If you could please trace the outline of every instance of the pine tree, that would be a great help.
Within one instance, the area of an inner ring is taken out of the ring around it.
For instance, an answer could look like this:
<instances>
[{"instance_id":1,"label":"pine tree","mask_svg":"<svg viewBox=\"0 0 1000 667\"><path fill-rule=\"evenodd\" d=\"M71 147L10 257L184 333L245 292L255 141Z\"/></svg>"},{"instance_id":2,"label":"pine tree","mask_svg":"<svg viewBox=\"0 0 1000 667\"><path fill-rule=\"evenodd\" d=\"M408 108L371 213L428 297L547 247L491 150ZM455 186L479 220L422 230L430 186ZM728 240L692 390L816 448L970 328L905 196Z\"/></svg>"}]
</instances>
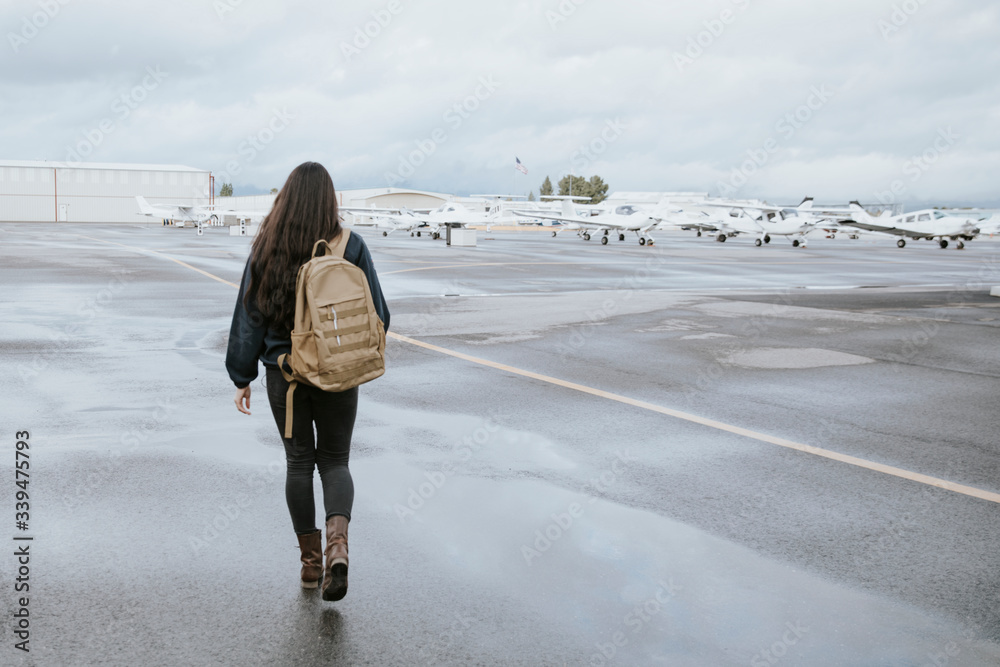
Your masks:
<instances>
[{"instance_id":1,"label":"pine tree","mask_svg":"<svg viewBox=\"0 0 1000 667\"><path fill-rule=\"evenodd\" d=\"M221 186L219 195L222 197L229 197L233 196L233 187L231 183L223 183Z\"/></svg>"},{"instance_id":2,"label":"pine tree","mask_svg":"<svg viewBox=\"0 0 1000 667\"><path fill-rule=\"evenodd\" d=\"M540 188L540 195L542 196L553 195L553 187L549 177L547 175L544 181Z\"/></svg>"},{"instance_id":3,"label":"pine tree","mask_svg":"<svg viewBox=\"0 0 1000 667\"><path fill-rule=\"evenodd\" d=\"M607 193L609 187L600 176L595 175L590 178L589 184L590 188L591 204L596 204L606 199Z\"/></svg>"},{"instance_id":4,"label":"pine tree","mask_svg":"<svg viewBox=\"0 0 1000 667\"><path fill-rule=\"evenodd\" d=\"M530 191L528 196L527 201L532 202L536 201L536 199L533 191Z\"/></svg>"}]
</instances>

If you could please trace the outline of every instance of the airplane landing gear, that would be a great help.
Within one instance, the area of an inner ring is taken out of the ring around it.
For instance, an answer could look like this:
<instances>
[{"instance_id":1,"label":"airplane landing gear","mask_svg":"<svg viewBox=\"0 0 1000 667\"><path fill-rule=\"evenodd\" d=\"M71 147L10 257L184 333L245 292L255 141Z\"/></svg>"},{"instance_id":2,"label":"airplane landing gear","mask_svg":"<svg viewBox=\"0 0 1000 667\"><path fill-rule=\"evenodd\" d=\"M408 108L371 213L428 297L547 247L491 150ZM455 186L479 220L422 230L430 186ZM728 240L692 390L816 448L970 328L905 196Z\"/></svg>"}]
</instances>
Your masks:
<instances>
[{"instance_id":1,"label":"airplane landing gear","mask_svg":"<svg viewBox=\"0 0 1000 667\"><path fill-rule=\"evenodd\" d=\"M601 239L601 244L603 245L607 245L608 243L608 237L606 236L602 236Z\"/></svg>"},{"instance_id":2,"label":"airplane landing gear","mask_svg":"<svg viewBox=\"0 0 1000 667\"><path fill-rule=\"evenodd\" d=\"M756 247L758 247L762 246L762 240L758 238L759 239L755 239L754 243Z\"/></svg>"},{"instance_id":3,"label":"airplane landing gear","mask_svg":"<svg viewBox=\"0 0 1000 667\"><path fill-rule=\"evenodd\" d=\"M716 237L717 242L723 243L726 241L727 237L725 234L721 233Z\"/></svg>"},{"instance_id":4,"label":"airplane landing gear","mask_svg":"<svg viewBox=\"0 0 1000 667\"><path fill-rule=\"evenodd\" d=\"M900 239L897 241L897 245L900 249L901 248L905 247L906 243L904 239Z\"/></svg>"},{"instance_id":5,"label":"airplane landing gear","mask_svg":"<svg viewBox=\"0 0 1000 667\"><path fill-rule=\"evenodd\" d=\"M621 242L625 241L625 235L620 233L618 237L618 240Z\"/></svg>"},{"instance_id":6,"label":"airplane landing gear","mask_svg":"<svg viewBox=\"0 0 1000 667\"><path fill-rule=\"evenodd\" d=\"M383 231L382 233L383 237L387 237L388 233L387 231Z\"/></svg>"},{"instance_id":7,"label":"airplane landing gear","mask_svg":"<svg viewBox=\"0 0 1000 667\"><path fill-rule=\"evenodd\" d=\"M959 250L964 249L965 245L963 241L959 241L957 244L956 248L959 249Z\"/></svg>"},{"instance_id":8,"label":"airplane landing gear","mask_svg":"<svg viewBox=\"0 0 1000 667\"><path fill-rule=\"evenodd\" d=\"M552 232L552 237L556 237L557 236L557 232L555 231Z\"/></svg>"},{"instance_id":9,"label":"airplane landing gear","mask_svg":"<svg viewBox=\"0 0 1000 667\"><path fill-rule=\"evenodd\" d=\"M939 243L940 247L943 249L947 248L949 244L947 240L945 239L941 239Z\"/></svg>"},{"instance_id":10,"label":"airplane landing gear","mask_svg":"<svg viewBox=\"0 0 1000 667\"><path fill-rule=\"evenodd\" d=\"M701 237L702 235L702 233L699 229L696 234L697 237Z\"/></svg>"},{"instance_id":11,"label":"airplane landing gear","mask_svg":"<svg viewBox=\"0 0 1000 667\"><path fill-rule=\"evenodd\" d=\"M421 237L421 232L419 231L417 231L416 234L417 237Z\"/></svg>"},{"instance_id":12,"label":"airplane landing gear","mask_svg":"<svg viewBox=\"0 0 1000 667\"><path fill-rule=\"evenodd\" d=\"M583 233L583 238L586 242L587 241L591 240L591 237L589 233L585 233L584 235Z\"/></svg>"},{"instance_id":13,"label":"airplane landing gear","mask_svg":"<svg viewBox=\"0 0 1000 667\"><path fill-rule=\"evenodd\" d=\"M642 246L646 245L646 240L644 237L640 237L639 240L639 244Z\"/></svg>"},{"instance_id":14,"label":"airplane landing gear","mask_svg":"<svg viewBox=\"0 0 1000 667\"><path fill-rule=\"evenodd\" d=\"M435 231L432 235L432 239L435 240L441 239L440 238L440 233L436 232Z\"/></svg>"},{"instance_id":15,"label":"airplane landing gear","mask_svg":"<svg viewBox=\"0 0 1000 667\"><path fill-rule=\"evenodd\" d=\"M769 235L765 235L763 238L763 240L765 244L769 244L771 242L771 238Z\"/></svg>"},{"instance_id":16,"label":"airplane landing gear","mask_svg":"<svg viewBox=\"0 0 1000 667\"><path fill-rule=\"evenodd\" d=\"M801 244L801 242L797 239L796 239L792 241L793 248L794 247L798 248Z\"/></svg>"}]
</instances>

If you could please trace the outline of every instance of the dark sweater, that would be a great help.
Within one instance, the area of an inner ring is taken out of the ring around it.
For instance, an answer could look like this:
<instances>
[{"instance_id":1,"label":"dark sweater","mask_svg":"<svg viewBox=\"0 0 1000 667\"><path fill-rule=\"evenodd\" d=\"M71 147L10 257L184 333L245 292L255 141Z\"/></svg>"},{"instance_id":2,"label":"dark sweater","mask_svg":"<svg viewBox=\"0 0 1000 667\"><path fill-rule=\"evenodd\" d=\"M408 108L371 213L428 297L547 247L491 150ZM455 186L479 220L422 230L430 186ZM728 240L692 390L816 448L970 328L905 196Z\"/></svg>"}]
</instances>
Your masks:
<instances>
[{"instance_id":1,"label":"dark sweater","mask_svg":"<svg viewBox=\"0 0 1000 667\"><path fill-rule=\"evenodd\" d=\"M251 249L240 285L229 336L226 363L227 372L237 388L247 387L258 375L258 359L266 366L277 368L279 355L291 352L291 341L289 336L277 330L268 323L258 309L255 300L251 299L247 308L243 305L246 286L250 283L252 255ZM390 314L367 246L359 235L352 233L345 249L345 258L363 270L367 277L377 312L388 332Z\"/></svg>"}]
</instances>

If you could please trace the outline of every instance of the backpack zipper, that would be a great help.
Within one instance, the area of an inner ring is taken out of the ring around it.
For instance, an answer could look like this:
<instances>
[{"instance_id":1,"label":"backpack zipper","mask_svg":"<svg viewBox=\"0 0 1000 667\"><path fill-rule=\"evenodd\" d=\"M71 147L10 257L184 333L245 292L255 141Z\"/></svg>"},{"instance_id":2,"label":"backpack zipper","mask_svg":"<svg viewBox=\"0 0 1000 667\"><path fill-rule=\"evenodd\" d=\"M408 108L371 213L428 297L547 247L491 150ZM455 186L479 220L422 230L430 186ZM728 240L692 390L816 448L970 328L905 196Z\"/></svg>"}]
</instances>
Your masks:
<instances>
[{"instance_id":1,"label":"backpack zipper","mask_svg":"<svg viewBox=\"0 0 1000 667\"><path fill-rule=\"evenodd\" d=\"M338 330L337 319L337 313L335 307L331 304L331 310L333 314L334 328L336 330ZM340 336L338 334L336 337L338 346L341 346Z\"/></svg>"}]
</instances>

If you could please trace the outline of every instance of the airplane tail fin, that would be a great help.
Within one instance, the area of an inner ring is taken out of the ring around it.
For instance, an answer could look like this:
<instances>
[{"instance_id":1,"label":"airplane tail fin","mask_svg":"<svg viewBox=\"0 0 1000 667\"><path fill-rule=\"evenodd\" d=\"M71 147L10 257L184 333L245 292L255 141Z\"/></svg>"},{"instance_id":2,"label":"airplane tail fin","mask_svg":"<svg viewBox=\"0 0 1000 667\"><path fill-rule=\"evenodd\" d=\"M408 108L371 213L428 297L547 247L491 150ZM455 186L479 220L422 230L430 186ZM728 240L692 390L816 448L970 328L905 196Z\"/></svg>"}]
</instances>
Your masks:
<instances>
[{"instance_id":1,"label":"airplane tail fin","mask_svg":"<svg viewBox=\"0 0 1000 667\"><path fill-rule=\"evenodd\" d=\"M569 199L562 199L562 215L565 217L576 217L576 215L573 204L573 201Z\"/></svg>"},{"instance_id":2,"label":"airplane tail fin","mask_svg":"<svg viewBox=\"0 0 1000 667\"><path fill-rule=\"evenodd\" d=\"M135 197L141 213L145 215L154 215L155 213L153 207L146 201L144 197L140 196Z\"/></svg>"},{"instance_id":3,"label":"airplane tail fin","mask_svg":"<svg viewBox=\"0 0 1000 667\"><path fill-rule=\"evenodd\" d=\"M852 201L850 204L850 209L852 217L859 222L864 221L872 221L872 216L856 201Z\"/></svg>"},{"instance_id":4,"label":"airplane tail fin","mask_svg":"<svg viewBox=\"0 0 1000 667\"><path fill-rule=\"evenodd\" d=\"M807 210L811 209L814 201L813 197L805 197L797 208L799 210Z\"/></svg>"}]
</instances>

